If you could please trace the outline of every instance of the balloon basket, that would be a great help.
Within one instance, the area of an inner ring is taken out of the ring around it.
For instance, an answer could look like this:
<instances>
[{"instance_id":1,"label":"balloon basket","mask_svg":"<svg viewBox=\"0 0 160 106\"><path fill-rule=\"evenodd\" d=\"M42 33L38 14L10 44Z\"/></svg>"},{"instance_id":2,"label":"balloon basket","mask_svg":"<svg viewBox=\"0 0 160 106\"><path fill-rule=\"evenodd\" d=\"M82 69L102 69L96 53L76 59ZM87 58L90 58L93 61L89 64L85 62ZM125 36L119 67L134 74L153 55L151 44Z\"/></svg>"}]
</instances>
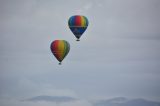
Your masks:
<instances>
[{"instance_id":1,"label":"balloon basket","mask_svg":"<svg viewBox=\"0 0 160 106\"><path fill-rule=\"evenodd\" d=\"M80 41L78 38L76 41Z\"/></svg>"}]
</instances>

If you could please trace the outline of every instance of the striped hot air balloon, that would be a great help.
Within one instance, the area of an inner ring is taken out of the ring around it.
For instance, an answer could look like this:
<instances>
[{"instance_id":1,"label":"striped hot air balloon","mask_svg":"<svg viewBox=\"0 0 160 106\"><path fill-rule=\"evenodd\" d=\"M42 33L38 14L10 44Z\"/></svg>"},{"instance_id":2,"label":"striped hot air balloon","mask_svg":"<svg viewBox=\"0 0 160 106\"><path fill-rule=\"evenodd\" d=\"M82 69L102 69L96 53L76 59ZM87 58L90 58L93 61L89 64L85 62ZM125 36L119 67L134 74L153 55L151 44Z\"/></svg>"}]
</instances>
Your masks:
<instances>
[{"instance_id":1,"label":"striped hot air balloon","mask_svg":"<svg viewBox=\"0 0 160 106\"><path fill-rule=\"evenodd\" d=\"M77 39L78 42L80 38L87 28L89 23L87 18L84 16L78 15L74 15L76 16L71 16L68 21L68 25L70 29L73 33Z\"/></svg>"},{"instance_id":2,"label":"striped hot air balloon","mask_svg":"<svg viewBox=\"0 0 160 106\"><path fill-rule=\"evenodd\" d=\"M63 40L56 40L52 42L50 46L51 51L56 58L60 63L58 64L61 64L62 60L66 57L70 50L70 45L67 41Z\"/></svg>"}]
</instances>

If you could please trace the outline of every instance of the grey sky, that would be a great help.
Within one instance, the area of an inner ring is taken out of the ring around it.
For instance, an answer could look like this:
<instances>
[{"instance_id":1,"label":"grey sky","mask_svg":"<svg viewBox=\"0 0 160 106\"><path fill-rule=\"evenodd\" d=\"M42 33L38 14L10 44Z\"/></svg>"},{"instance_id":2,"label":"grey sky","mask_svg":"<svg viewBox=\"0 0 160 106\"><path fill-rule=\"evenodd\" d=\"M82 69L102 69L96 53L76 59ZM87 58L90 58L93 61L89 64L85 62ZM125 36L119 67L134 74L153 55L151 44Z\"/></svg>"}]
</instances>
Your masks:
<instances>
[{"instance_id":1,"label":"grey sky","mask_svg":"<svg viewBox=\"0 0 160 106\"><path fill-rule=\"evenodd\" d=\"M0 104L7 106L13 105L18 106L26 106L30 104L21 103L19 100L30 98L41 95L56 96L69 96L77 98L81 98L81 101L71 104L76 105L90 106L86 99L96 99L122 96L134 98L143 98L151 100L160 100L160 52L160 0L66 0L68 1L60 0L0 0ZM69 17L78 14L88 16L89 24L88 29L83 35L80 42L75 42L76 39L67 26L67 22ZM61 66L58 65L58 61L54 57L50 51L50 43L56 39L65 39L70 43L71 47L70 53L68 55L64 60ZM5 103L10 99L10 102Z\"/></svg>"}]
</instances>

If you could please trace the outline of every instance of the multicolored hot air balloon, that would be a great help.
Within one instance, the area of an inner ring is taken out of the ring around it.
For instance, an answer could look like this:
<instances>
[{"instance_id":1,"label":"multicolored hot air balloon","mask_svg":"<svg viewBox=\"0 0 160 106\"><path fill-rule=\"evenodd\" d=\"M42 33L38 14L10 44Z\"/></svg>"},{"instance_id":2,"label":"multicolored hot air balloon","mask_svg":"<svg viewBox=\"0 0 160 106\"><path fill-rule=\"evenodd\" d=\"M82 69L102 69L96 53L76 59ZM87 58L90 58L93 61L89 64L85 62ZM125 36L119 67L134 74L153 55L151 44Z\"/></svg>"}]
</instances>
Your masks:
<instances>
[{"instance_id":1,"label":"multicolored hot air balloon","mask_svg":"<svg viewBox=\"0 0 160 106\"><path fill-rule=\"evenodd\" d=\"M74 15L76 16L71 16L68 21L68 25L70 29L73 33L77 39L78 42L80 38L87 28L89 23L87 18L84 16L78 15Z\"/></svg>"},{"instance_id":2,"label":"multicolored hot air balloon","mask_svg":"<svg viewBox=\"0 0 160 106\"><path fill-rule=\"evenodd\" d=\"M63 40L56 40L52 42L50 46L51 51L58 61L60 62L59 65L61 65L62 60L66 57L70 50L70 45L67 41Z\"/></svg>"}]
</instances>

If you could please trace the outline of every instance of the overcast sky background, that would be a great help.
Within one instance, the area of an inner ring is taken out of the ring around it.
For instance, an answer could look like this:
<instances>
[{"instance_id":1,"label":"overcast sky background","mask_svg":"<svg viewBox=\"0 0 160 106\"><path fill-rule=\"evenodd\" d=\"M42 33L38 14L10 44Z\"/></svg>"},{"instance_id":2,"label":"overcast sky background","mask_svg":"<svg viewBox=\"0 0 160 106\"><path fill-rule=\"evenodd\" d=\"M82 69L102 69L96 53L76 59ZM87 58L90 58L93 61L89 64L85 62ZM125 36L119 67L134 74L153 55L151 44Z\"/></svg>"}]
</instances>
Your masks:
<instances>
[{"instance_id":1,"label":"overcast sky background","mask_svg":"<svg viewBox=\"0 0 160 106\"><path fill-rule=\"evenodd\" d=\"M46 102L39 103L22 102L22 100L42 95L53 96L67 96L77 98L81 101L60 105L69 106L90 106L89 100L116 97L141 98L157 101L160 101L160 20L160 0L0 0L0 105L3 106L40 106L42 105L51 106L57 105ZM88 28L81 38L81 42L76 42L76 39L68 27L68 20L70 16L78 14L84 15L89 19L89 24ZM58 65L58 62L52 54L50 50L50 45L52 41L57 39L62 39L66 40L70 43L71 47L69 54L64 60L61 66Z\"/></svg>"}]
</instances>

